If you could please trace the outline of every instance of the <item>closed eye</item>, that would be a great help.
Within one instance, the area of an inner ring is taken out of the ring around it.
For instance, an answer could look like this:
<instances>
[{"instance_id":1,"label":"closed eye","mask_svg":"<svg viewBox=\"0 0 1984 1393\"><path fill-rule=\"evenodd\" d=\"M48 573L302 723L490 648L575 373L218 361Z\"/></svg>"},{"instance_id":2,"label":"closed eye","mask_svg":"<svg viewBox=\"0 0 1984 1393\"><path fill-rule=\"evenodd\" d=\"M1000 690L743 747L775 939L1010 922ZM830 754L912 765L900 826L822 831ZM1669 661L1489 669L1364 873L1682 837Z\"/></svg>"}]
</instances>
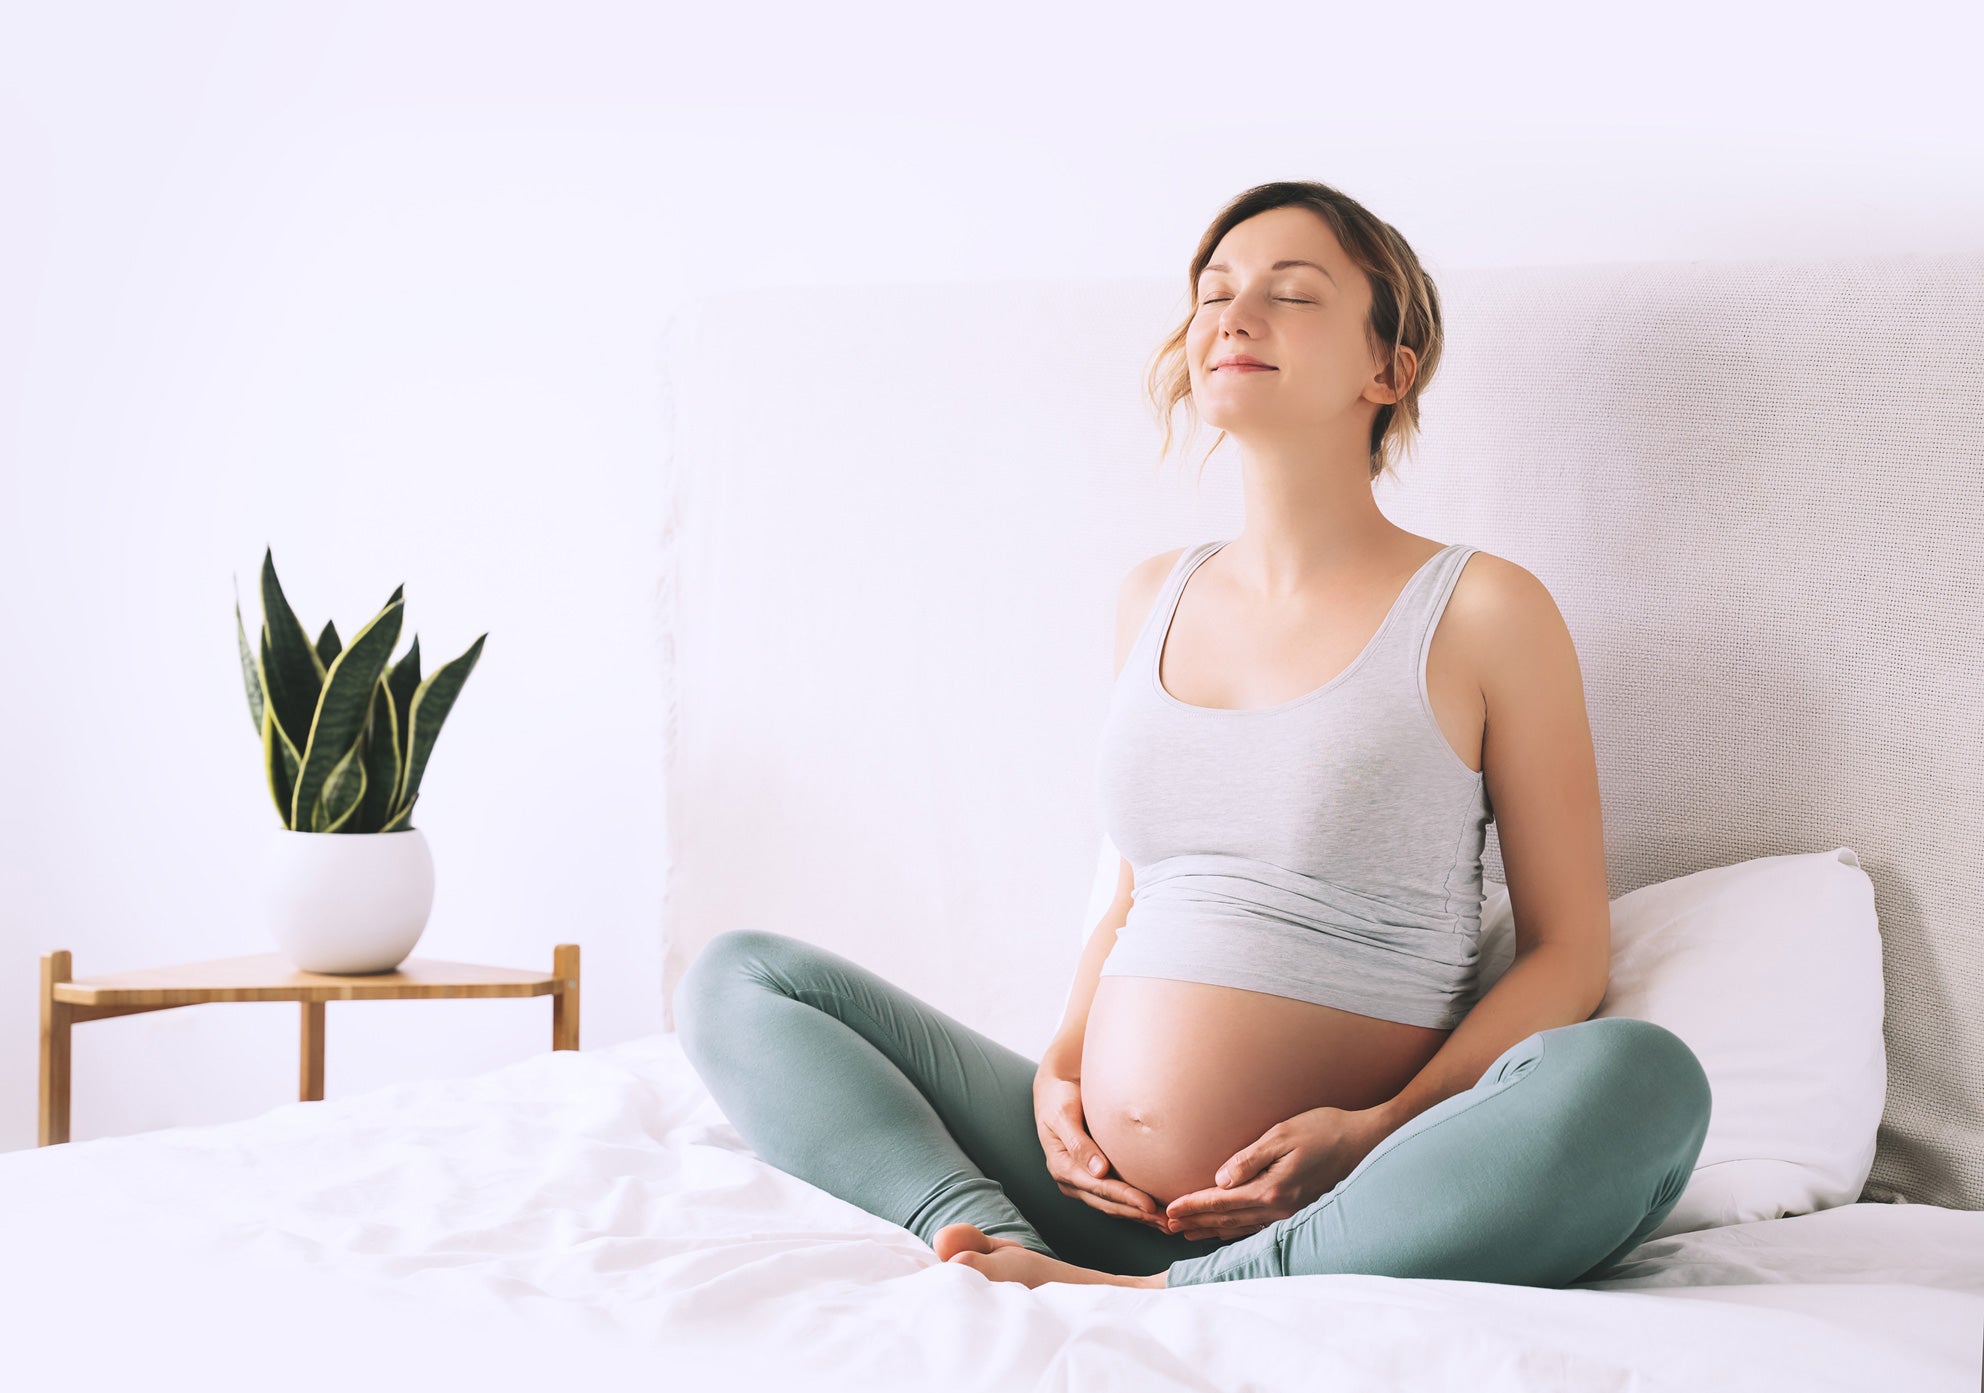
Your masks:
<instances>
[{"instance_id":1,"label":"closed eye","mask_svg":"<svg viewBox=\"0 0 1984 1393\"><path fill-rule=\"evenodd\" d=\"M1292 303L1300 303L1304 304L1315 303L1304 299L1295 299L1287 297L1277 297L1285 302ZM1202 304L1208 304L1217 302L1230 297L1211 297L1200 302Z\"/></svg>"}]
</instances>

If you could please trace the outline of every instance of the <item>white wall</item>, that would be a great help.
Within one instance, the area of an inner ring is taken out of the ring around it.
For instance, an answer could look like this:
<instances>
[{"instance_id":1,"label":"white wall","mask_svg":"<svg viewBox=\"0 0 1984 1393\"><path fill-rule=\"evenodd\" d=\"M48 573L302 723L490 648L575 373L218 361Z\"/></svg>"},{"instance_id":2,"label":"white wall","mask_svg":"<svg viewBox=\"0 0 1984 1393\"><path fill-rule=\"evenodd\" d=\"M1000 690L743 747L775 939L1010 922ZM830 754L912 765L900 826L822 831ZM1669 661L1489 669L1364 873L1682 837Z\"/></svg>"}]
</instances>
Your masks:
<instances>
[{"instance_id":1,"label":"white wall","mask_svg":"<svg viewBox=\"0 0 1984 1393\"><path fill-rule=\"evenodd\" d=\"M0 1150L34 1144L39 954L66 946L80 975L272 950L251 903L253 839L275 823L234 653L235 582L252 633L264 545L312 635L330 617L347 639L401 582L428 672L487 630L486 650L436 748L417 813L439 863L433 920L415 955L548 968L554 942L584 945L584 1044L600 1047L661 1028L658 530L665 409L657 378L661 322L681 298L755 284L1178 274L1219 203L1260 180L1317 177L1347 189L1404 231L1430 266L1965 250L1984 245L1984 115L1971 97L1976 8L1667 5L1611 16L1582 7L1075 6L1033 4L955 16L923 5L726 8L624 4L61 4L0 14L0 780ZM75 1032L73 1139L250 1116L295 1096L296 1006L200 1006L83 1024ZM484 1070L549 1046L549 1004L542 1000L331 1005L327 1091Z\"/></svg>"}]
</instances>

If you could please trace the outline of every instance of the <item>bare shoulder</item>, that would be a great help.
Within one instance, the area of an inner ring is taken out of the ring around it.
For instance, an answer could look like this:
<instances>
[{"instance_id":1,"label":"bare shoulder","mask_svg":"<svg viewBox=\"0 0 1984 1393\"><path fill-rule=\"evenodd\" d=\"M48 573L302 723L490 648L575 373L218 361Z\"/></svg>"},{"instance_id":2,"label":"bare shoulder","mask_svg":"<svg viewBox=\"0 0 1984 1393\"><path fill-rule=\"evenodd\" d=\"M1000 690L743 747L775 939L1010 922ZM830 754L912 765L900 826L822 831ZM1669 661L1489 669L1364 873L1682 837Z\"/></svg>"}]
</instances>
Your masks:
<instances>
[{"instance_id":1,"label":"bare shoulder","mask_svg":"<svg viewBox=\"0 0 1984 1393\"><path fill-rule=\"evenodd\" d=\"M1126 573L1119 587L1115 631L1114 671L1119 672L1167 577L1185 550L1181 547L1151 556L1139 562Z\"/></svg>"},{"instance_id":2,"label":"bare shoulder","mask_svg":"<svg viewBox=\"0 0 1984 1393\"><path fill-rule=\"evenodd\" d=\"M1560 687L1567 672L1576 674L1577 660L1569 629L1548 587L1524 566L1486 551L1476 551L1466 562L1450 596L1442 629L1453 632L1492 712L1498 697L1503 701L1532 699L1539 685Z\"/></svg>"}]
</instances>

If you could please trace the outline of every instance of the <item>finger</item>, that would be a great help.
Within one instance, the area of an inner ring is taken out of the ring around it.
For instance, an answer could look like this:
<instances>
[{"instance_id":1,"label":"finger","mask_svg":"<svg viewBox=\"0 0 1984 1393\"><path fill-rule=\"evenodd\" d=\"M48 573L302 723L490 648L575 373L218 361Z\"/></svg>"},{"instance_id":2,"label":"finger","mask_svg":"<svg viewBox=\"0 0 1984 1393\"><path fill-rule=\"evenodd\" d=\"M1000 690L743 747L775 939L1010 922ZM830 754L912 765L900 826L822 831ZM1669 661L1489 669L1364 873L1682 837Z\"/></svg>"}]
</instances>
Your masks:
<instances>
[{"instance_id":1,"label":"finger","mask_svg":"<svg viewBox=\"0 0 1984 1393\"><path fill-rule=\"evenodd\" d=\"M1062 1144L1068 1167L1082 1175L1085 1181L1100 1180L1109 1174L1109 1164L1092 1142L1078 1132L1074 1132Z\"/></svg>"},{"instance_id":2,"label":"finger","mask_svg":"<svg viewBox=\"0 0 1984 1393\"><path fill-rule=\"evenodd\" d=\"M1102 1182L1097 1188L1101 1192L1109 1195L1121 1203L1151 1215L1159 1215L1161 1211L1154 1198L1124 1182Z\"/></svg>"},{"instance_id":3,"label":"finger","mask_svg":"<svg viewBox=\"0 0 1984 1393\"><path fill-rule=\"evenodd\" d=\"M1076 1175L1071 1185L1063 1181L1063 1191L1112 1213L1161 1224L1164 1216L1155 1202L1134 1189L1120 1183L1090 1184L1087 1177Z\"/></svg>"},{"instance_id":4,"label":"finger","mask_svg":"<svg viewBox=\"0 0 1984 1393\"><path fill-rule=\"evenodd\" d=\"M1113 1207L1112 1212L1121 1212L1140 1221L1161 1225L1164 1219L1163 1208L1154 1198L1138 1188L1121 1181L1107 1181L1090 1183L1087 1177L1077 1176L1076 1183L1090 1193L1109 1201Z\"/></svg>"},{"instance_id":5,"label":"finger","mask_svg":"<svg viewBox=\"0 0 1984 1393\"><path fill-rule=\"evenodd\" d=\"M1080 1169L1068 1169L1054 1176L1054 1182L1069 1199L1093 1199L1136 1211L1140 1214L1156 1214L1161 1211L1159 1203L1126 1181L1099 1181L1090 1175L1081 1175Z\"/></svg>"},{"instance_id":6,"label":"finger","mask_svg":"<svg viewBox=\"0 0 1984 1393\"><path fill-rule=\"evenodd\" d=\"M1156 1222L1148 1212L1133 1207L1122 1205L1095 1191L1070 1188L1067 1191L1071 1197L1079 1199L1104 1213L1138 1222L1151 1223Z\"/></svg>"},{"instance_id":7,"label":"finger","mask_svg":"<svg viewBox=\"0 0 1984 1393\"><path fill-rule=\"evenodd\" d=\"M1123 1181L1107 1179L1110 1172L1109 1164L1099 1151L1093 1150L1093 1142L1085 1142L1083 1151L1090 1153L1090 1159L1084 1163L1089 1173L1081 1182L1096 1193L1108 1195L1120 1203L1154 1214L1159 1208L1154 1199L1141 1190ZM1088 1177L1093 1177L1092 1185Z\"/></svg>"},{"instance_id":8,"label":"finger","mask_svg":"<svg viewBox=\"0 0 1984 1393\"><path fill-rule=\"evenodd\" d=\"M1077 1125L1069 1121L1064 1132L1059 1128L1054 1129L1056 1141L1072 1168L1089 1176L1100 1177L1107 1174L1108 1163L1094 1143Z\"/></svg>"},{"instance_id":9,"label":"finger","mask_svg":"<svg viewBox=\"0 0 1984 1393\"><path fill-rule=\"evenodd\" d=\"M1177 1233L1190 1239L1243 1237L1259 1231L1285 1216L1276 1211L1261 1209L1249 1209L1183 1220Z\"/></svg>"},{"instance_id":10,"label":"finger","mask_svg":"<svg viewBox=\"0 0 1984 1393\"><path fill-rule=\"evenodd\" d=\"M1175 1217L1275 1206L1275 1186L1265 1182L1228 1189L1217 1188L1189 1192L1176 1197L1167 1207L1168 1212Z\"/></svg>"},{"instance_id":11,"label":"finger","mask_svg":"<svg viewBox=\"0 0 1984 1393\"><path fill-rule=\"evenodd\" d=\"M1225 1217L1272 1208L1272 1203L1266 1196L1252 1194L1235 1197L1224 1197L1211 1201L1186 1197L1167 1207L1166 1217L1179 1223L1204 1225L1216 1222Z\"/></svg>"},{"instance_id":12,"label":"finger","mask_svg":"<svg viewBox=\"0 0 1984 1393\"><path fill-rule=\"evenodd\" d=\"M1243 1152L1231 1159L1219 1169L1214 1178L1216 1188L1229 1189L1239 1186L1254 1177L1259 1168L1250 1152Z\"/></svg>"}]
</instances>

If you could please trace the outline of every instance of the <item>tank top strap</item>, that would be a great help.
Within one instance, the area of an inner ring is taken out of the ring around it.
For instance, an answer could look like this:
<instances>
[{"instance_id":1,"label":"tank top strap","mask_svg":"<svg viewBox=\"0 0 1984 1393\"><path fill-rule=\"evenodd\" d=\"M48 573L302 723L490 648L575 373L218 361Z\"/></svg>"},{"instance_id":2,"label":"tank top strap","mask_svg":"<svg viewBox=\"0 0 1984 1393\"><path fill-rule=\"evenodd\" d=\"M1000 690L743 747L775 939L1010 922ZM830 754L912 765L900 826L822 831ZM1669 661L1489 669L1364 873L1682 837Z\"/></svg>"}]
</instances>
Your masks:
<instances>
[{"instance_id":1,"label":"tank top strap","mask_svg":"<svg viewBox=\"0 0 1984 1393\"><path fill-rule=\"evenodd\" d=\"M1360 681L1376 680L1409 691L1417 691L1431 639L1466 561L1479 548L1455 542L1428 560L1410 580L1370 642L1369 650L1352 663L1361 672ZM1170 627L1188 577L1204 559L1233 539L1212 539L1183 549L1160 588L1132 651L1147 664L1154 660L1153 648Z\"/></svg>"},{"instance_id":2,"label":"tank top strap","mask_svg":"<svg viewBox=\"0 0 1984 1393\"><path fill-rule=\"evenodd\" d=\"M1165 633L1178 604L1188 576L1204 558L1231 539L1213 539L1183 548L1157 593L1132 651L1144 649L1155 642L1154 636Z\"/></svg>"},{"instance_id":3,"label":"tank top strap","mask_svg":"<svg viewBox=\"0 0 1984 1393\"><path fill-rule=\"evenodd\" d=\"M1478 548L1471 545L1455 543L1435 558L1410 582L1409 593L1401 597L1401 613L1393 637L1396 646L1403 649L1409 665L1404 668L1403 677L1414 690L1418 689L1432 639L1466 561ZM1387 664L1391 670L1398 671L1399 664Z\"/></svg>"},{"instance_id":4,"label":"tank top strap","mask_svg":"<svg viewBox=\"0 0 1984 1393\"><path fill-rule=\"evenodd\" d=\"M1214 551L1227 544L1231 539L1209 539L1183 549L1167 577L1165 589L1173 594L1181 591L1186 577L1200 562Z\"/></svg>"}]
</instances>

